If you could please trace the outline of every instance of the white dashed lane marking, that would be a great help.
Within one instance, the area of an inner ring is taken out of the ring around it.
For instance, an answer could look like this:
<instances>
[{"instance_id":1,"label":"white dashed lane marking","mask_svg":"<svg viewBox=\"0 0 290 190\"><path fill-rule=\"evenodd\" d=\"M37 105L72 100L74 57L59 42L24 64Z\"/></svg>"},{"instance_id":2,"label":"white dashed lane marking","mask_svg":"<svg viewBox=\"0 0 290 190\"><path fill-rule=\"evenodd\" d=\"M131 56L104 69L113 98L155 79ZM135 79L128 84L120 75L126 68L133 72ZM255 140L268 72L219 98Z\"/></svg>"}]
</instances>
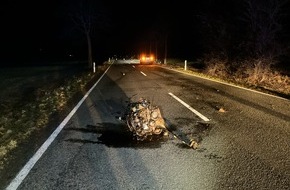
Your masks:
<instances>
[{"instance_id":1,"label":"white dashed lane marking","mask_svg":"<svg viewBox=\"0 0 290 190\"><path fill-rule=\"evenodd\" d=\"M148 76L143 72L141 70L141 74L143 74L144 76Z\"/></svg>"},{"instance_id":2,"label":"white dashed lane marking","mask_svg":"<svg viewBox=\"0 0 290 190\"><path fill-rule=\"evenodd\" d=\"M171 96L187 108L198 116L203 120L206 121L210 121L209 119L200 113L189 105L187 104L176 96L170 92L169 95Z\"/></svg>"}]
</instances>

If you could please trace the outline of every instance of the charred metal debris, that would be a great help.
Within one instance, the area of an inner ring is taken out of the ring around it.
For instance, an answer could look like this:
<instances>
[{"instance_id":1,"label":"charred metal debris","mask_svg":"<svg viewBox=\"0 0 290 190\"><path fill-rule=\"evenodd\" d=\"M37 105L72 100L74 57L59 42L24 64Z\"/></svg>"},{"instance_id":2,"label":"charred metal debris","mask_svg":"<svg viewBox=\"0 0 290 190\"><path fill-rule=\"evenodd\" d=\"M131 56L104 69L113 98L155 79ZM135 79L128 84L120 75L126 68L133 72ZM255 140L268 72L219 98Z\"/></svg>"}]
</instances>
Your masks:
<instances>
[{"instance_id":1,"label":"charred metal debris","mask_svg":"<svg viewBox=\"0 0 290 190\"><path fill-rule=\"evenodd\" d=\"M167 126L165 119L163 118L159 107L150 103L146 98L141 98L135 102L130 101L125 112L125 115L122 117L130 131L133 135L138 141L150 140L155 139L156 136L163 137L168 137L171 133L175 139L176 138L182 141L182 143L189 147L194 149L198 148L198 144L199 140L190 138L184 138L185 135L181 135L180 132L172 130L171 128Z\"/></svg>"},{"instance_id":2,"label":"charred metal debris","mask_svg":"<svg viewBox=\"0 0 290 190\"><path fill-rule=\"evenodd\" d=\"M129 129L137 139L142 141L146 139L150 138L154 135L159 135L168 136L168 131L165 125L165 122L161 114L159 107L155 106L152 105L148 100L144 98L140 98L137 102L131 102L128 104L125 116L126 123Z\"/></svg>"}]
</instances>

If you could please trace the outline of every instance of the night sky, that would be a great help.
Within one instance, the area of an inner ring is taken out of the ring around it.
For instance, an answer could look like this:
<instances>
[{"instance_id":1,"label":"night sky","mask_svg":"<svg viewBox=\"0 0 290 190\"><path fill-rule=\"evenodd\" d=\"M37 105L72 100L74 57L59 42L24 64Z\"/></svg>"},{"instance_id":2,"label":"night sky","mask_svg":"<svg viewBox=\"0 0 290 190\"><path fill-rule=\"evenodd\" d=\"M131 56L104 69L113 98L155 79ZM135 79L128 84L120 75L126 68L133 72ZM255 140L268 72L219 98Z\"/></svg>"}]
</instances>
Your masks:
<instances>
[{"instance_id":1,"label":"night sky","mask_svg":"<svg viewBox=\"0 0 290 190\"><path fill-rule=\"evenodd\" d=\"M38 60L38 58L52 58L56 59L69 54L74 54L77 56L87 55L84 51L86 48L86 39L73 22L70 16L73 12L79 8L80 0L57 0L29 1L14 0L1 2L0 10L1 18L1 50L0 59L4 61L19 60ZM172 38L177 33L190 33L194 36L193 24L186 24L185 18L187 14L193 14L194 6L173 4L158 2L151 0L141 2L123 1L95 1L91 7L95 12L99 12L106 20L95 24L96 26L92 35L93 49L100 57L111 56L115 54L126 55L138 53L143 50L150 51L156 51L156 44L165 42L157 39L161 39L160 35L165 35L159 30L166 30L171 35L168 44L176 43L181 51L184 47L180 47L189 42L180 43L179 40L185 40L180 37Z\"/></svg>"},{"instance_id":2,"label":"night sky","mask_svg":"<svg viewBox=\"0 0 290 190\"><path fill-rule=\"evenodd\" d=\"M158 54L161 58L164 53L164 46L165 40L167 38L168 56L192 59L199 55L202 50L203 39L206 35L210 35L208 39L213 38L213 34L204 34L201 28L201 24L203 24L202 15L207 14L216 19L222 16L230 23L227 28L231 31L232 42L243 37L244 28L243 23L238 17L242 16L245 12L242 6L242 0L239 0L234 3L228 0L183 1L165 2L151 0L143 1L117 1L95 0L53 0L31 1L10 0L10 1L1 2L0 11L1 34L0 36L1 44L0 63L19 61L41 61L60 60L67 59L69 55L73 55L75 59L81 59L86 58L86 38L73 21L72 15L80 10L80 2L89 2L89 8L94 14L98 18L94 25L91 35L94 55L94 59L99 60L116 55L129 55L138 54L142 51L151 51ZM234 18L242 22L238 24Z\"/></svg>"}]
</instances>

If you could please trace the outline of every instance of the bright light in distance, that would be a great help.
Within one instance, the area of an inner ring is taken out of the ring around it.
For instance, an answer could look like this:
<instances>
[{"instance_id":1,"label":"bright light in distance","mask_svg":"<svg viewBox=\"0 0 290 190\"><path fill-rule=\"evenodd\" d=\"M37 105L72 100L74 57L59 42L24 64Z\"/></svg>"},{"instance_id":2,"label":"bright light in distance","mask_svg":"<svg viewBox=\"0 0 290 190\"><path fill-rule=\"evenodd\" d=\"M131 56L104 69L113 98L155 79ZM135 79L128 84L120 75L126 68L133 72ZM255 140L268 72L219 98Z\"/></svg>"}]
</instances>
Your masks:
<instances>
[{"instance_id":1,"label":"bright light in distance","mask_svg":"<svg viewBox=\"0 0 290 190\"><path fill-rule=\"evenodd\" d=\"M154 60L154 56L152 55L148 55L142 54L140 57L141 60L146 60L146 58L150 60Z\"/></svg>"}]
</instances>

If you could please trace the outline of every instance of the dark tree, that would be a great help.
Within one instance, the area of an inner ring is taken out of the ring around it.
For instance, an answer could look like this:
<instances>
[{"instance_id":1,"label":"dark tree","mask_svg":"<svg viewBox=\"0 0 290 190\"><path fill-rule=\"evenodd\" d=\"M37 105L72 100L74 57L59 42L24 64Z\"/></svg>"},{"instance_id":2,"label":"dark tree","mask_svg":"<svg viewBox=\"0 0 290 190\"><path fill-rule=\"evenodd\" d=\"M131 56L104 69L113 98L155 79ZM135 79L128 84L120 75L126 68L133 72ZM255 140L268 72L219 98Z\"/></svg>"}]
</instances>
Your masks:
<instances>
[{"instance_id":1,"label":"dark tree","mask_svg":"<svg viewBox=\"0 0 290 190\"><path fill-rule=\"evenodd\" d=\"M235 43L238 37L235 30L238 28L238 24L236 20L238 12L237 9L238 3L226 0L206 0L200 5L200 9L196 16L199 23L199 33L201 42L203 49L206 53L215 53L219 54L221 53L229 55L233 49L236 45Z\"/></svg>"},{"instance_id":2,"label":"dark tree","mask_svg":"<svg viewBox=\"0 0 290 190\"><path fill-rule=\"evenodd\" d=\"M260 56L266 57L271 59L283 54L283 49L280 42L279 35L283 28L282 21L284 16L286 16L283 8L287 1L283 0L244 0L245 4L245 13L246 14L242 15L243 22L244 20L248 29L248 49L251 50L251 54L256 57L262 57Z\"/></svg>"},{"instance_id":3,"label":"dark tree","mask_svg":"<svg viewBox=\"0 0 290 190\"><path fill-rule=\"evenodd\" d=\"M92 69L93 61L93 52L92 39L93 35L97 35L100 34L100 31L105 29L110 26L109 25L109 17L103 5L99 1L89 0L79 0L74 5L71 10L70 15L71 18L76 27L84 34L87 43L88 59L88 67Z\"/></svg>"}]
</instances>

